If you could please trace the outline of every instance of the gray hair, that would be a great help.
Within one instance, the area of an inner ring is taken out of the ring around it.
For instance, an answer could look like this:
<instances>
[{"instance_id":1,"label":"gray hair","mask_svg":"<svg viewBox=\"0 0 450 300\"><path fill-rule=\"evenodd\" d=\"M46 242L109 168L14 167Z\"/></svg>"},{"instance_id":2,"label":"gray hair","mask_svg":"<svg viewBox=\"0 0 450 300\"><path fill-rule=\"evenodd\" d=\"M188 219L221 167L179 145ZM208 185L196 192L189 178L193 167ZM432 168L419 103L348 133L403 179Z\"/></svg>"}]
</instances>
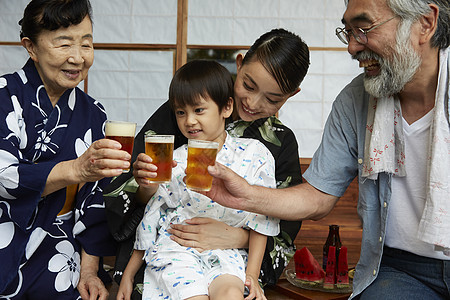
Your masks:
<instances>
[{"instance_id":1,"label":"gray hair","mask_svg":"<svg viewBox=\"0 0 450 300\"><path fill-rule=\"evenodd\" d=\"M401 18L403 23L404 20L411 20L416 21L422 16L428 14L431 10L428 4L436 4L439 8L439 13L437 27L436 31L431 40L431 46L441 49L449 47L450 43L450 0L417 0L413 1L409 0L386 0L387 4L395 14ZM349 0L344 0L346 5L348 5Z\"/></svg>"}]
</instances>

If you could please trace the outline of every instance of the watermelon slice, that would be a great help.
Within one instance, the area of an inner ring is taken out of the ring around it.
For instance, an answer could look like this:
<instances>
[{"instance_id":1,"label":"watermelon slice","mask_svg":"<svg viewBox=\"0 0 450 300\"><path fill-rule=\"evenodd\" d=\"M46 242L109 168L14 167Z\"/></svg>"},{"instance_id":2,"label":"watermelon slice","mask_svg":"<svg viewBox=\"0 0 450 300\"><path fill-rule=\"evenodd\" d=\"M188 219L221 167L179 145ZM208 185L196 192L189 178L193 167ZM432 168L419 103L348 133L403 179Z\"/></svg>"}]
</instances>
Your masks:
<instances>
[{"instance_id":1,"label":"watermelon slice","mask_svg":"<svg viewBox=\"0 0 450 300\"><path fill-rule=\"evenodd\" d=\"M342 246L339 253L337 271L337 277L336 284L338 288L344 288L349 287L348 265L347 256L347 247L343 246Z\"/></svg>"},{"instance_id":2,"label":"watermelon slice","mask_svg":"<svg viewBox=\"0 0 450 300\"><path fill-rule=\"evenodd\" d=\"M333 289L334 287L336 276L336 247L332 246L329 247L329 248L327 260L326 273L324 282L323 287L326 289Z\"/></svg>"},{"instance_id":3,"label":"watermelon slice","mask_svg":"<svg viewBox=\"0 0 450 300\"><path fill-rule=\"evenodd\" d=\"M310 252L307 247L303 247L303 248L295 252L294 257L296 277L305 283L313 285L322 284L323 280L325 276L325 272L317 261Z\"/></svg>"}]
</instances>

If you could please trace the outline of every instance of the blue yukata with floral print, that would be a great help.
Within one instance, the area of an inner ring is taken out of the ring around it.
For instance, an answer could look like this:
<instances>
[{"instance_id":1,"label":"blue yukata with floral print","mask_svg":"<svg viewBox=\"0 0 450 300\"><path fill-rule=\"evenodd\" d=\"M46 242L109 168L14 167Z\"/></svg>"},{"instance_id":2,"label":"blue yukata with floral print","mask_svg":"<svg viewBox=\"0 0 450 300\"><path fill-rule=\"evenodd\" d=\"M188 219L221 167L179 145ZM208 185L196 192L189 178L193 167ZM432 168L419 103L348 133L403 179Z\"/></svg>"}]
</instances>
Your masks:
<instances>
[{"instance_id":1,"label":"blue yukata with floral print","mask_svg":"<svg viewBox=\"0 0 450 300\"><path fill-rule=\"evenodd\" d=\"M76 288L79 280L81 248L91 255L99 256L114 255L115 246L110 236L106 222L102 192L102 187L109 183L109 179L84 184L81 188L76 186L72 197L69 197L68 187L42 197L47 178L53 167L59 162L74 159L82 155L93 141L104 137L103 127L106 119L105 111L101 104L90 97L78 88L68 89L53 107L33 62L29 60L23 68L17 72L0 77L0 133L1 137L0 160L0 298L29 299L79 299L79 294ZM68 198L73 200L72 206L61 211ZM45 290L38 282L45 282Z\"/></svg>"}]
</instances>

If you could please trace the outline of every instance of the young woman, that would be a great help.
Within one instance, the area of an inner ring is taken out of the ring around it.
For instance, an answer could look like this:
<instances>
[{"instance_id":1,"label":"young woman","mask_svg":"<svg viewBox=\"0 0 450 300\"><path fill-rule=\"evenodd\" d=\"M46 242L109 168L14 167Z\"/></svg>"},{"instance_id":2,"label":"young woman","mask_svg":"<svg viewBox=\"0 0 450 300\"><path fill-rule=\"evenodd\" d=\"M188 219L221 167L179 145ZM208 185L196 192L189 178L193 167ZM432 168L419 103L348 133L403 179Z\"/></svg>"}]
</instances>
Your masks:
<instances>
[{"instance_id":1,"label":"young woman","mask_svg":"<svg viewBox=\"0 0 450 300\"><path fill-rule=\"evenodd\" d=\"M236 59L237 75L234 87L235 111L228 129L231 135L256 139L262 142L271 152L275 160L275 173L277 188L283 188L301 183L301 174L297 143L293 132L285 126L274 116L288 99L300 91L299 87L307 72L309 65L309 49L300 37L283 29L274 29L258 38L245 55L239 54ZM118 176L106 190L104 194L110 221L110 227L117 240L122 242L116 263L116 280L120 282L120 276L128 260L136 225L142 216L142 208L137 210L133 192L126 186L131 177L131 173ZM180 245L188 245L198 249L235 248L244 248L248 246L248 231L228 226L223 223L207 218L196 218L186 221L189 225L175 225L169 232ZM289 222L281 220L280 225L280 234L275 237L269 237L261 269L261 277L263 284L275 284L295 251L293 242L300 228L301 222ZM150 130L160 134L172 134L176 135L175 148L187 142L178 129L175 117L167 101L152 115L135 139L135 146L132 161L144 150L144 133ZM136 277L136 282L143 282Z\"/></svg>"}]
</instances>

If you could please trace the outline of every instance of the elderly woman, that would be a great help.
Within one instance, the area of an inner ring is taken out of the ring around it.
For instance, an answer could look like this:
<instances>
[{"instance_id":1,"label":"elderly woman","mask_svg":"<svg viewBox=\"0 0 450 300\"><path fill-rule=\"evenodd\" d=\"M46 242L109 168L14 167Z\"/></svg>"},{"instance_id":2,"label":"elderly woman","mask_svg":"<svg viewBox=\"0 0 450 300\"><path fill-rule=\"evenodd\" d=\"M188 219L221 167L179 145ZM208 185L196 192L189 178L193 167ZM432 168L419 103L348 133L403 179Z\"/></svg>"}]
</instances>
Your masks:
<instances>
[{"instance_id":1,"label":"elderly woman","mask_svg":"<svg viewBox=\"0 0 450 300\"><path fill-rule=\"evenodd\" d=\"M121 174L123 168L128 168L130 155L120 149L121 145L115 141L104 139L103 127L106 117L103 106L76 87L85 78L93 62L93 42L90 0L32 0L25 9L21 25L21 42L31 57L22 69L13 74L0 76L0 150L0 298L17 299L79 299L80 295L86 299L107 299L108 293L99 276L100 256L115 254L115 246L106 227L102 187L109 183L109 178Z\"/></svg>"}]
</instances>

